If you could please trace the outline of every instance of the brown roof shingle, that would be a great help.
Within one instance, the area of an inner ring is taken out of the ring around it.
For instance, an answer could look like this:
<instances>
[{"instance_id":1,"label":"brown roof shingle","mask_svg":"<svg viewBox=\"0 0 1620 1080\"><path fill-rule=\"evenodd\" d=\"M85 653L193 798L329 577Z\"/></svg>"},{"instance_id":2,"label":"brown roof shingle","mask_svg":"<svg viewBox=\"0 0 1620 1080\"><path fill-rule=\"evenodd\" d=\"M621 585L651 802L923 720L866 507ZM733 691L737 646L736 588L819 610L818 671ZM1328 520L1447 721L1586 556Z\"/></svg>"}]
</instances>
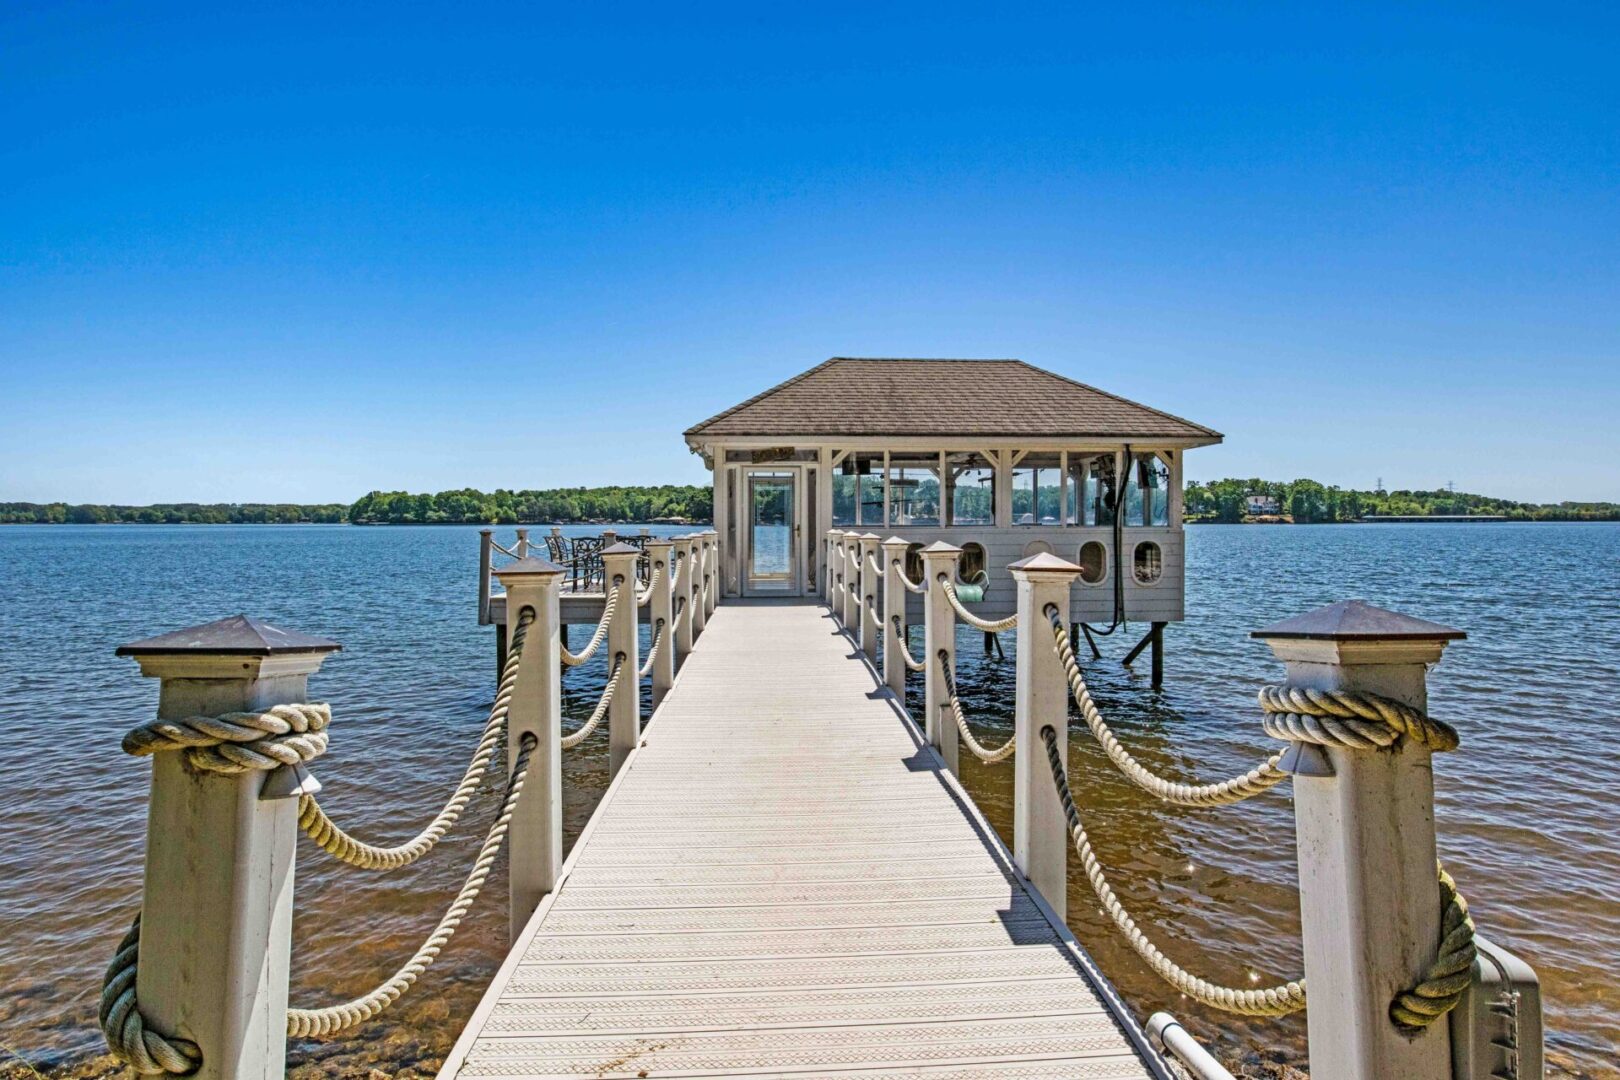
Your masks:
<instances>
[{"instance_id":1,"label":"brown roof shingle","mask_svg":"<svg viewBox=\"0 0 1620 1080\"><path fill-rule=\"evenodd\" d=\"M1220 441L1219 432L1012 359L884 359L835 357L685 431L687 438L762 436L959 436L1160 438Z\"/></svg>"}]
</instances>

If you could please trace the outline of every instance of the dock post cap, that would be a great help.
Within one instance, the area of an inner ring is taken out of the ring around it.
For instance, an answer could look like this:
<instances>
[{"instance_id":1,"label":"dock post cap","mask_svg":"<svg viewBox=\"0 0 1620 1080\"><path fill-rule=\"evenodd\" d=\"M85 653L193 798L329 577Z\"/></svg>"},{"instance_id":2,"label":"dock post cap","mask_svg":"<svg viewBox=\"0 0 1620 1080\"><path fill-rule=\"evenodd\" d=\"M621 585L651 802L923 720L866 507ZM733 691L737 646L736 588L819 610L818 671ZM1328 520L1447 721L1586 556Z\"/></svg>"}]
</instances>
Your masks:
<instances>
[{"instance_id":1,"label":"dock post cap","mask_svg":"<svg viewBox=\"0 0 1620 1080\"><path fill-rule=\"evenodd\" d=\"M1375 606L1361 600L1348 600L1334 603L1278 622L1268 627L1251 632L1251 637L1262 639L1299 639L1345 641L1360 640L1405 640L1448 641L1465 639L1467 634L1461 630Z\"/></svg>"},{"instance_id":2,"label":"dock post cap","mask_svg":"<svg viewBox=\"0 0 1620 1080\"><path fill-rule=\"evenodd\" d=\"M639 557L642 553L639 547L620 541L600 552L601 557L631 555Z\"/></svg>"},{"instance_id":3,"label":"dock post cap","mask_svg":"<svg viewBox=\"0 0 1620 1080\"><path fill-rule=\"evenodd\" d=\"M647 539L646 547L651 548L669 548L674 546L676 537L651 537Z\"/></svg>"},{"instance_id":4,"label":"dock post cap","mask_svg":"<svg viewBox=\"0 0 1620 1080\"><path fill-rule=\"evenodd\" d=\"M1331 604L1252 632L1251 637L1266 641L1279 660L1342 665L1375 665L1428 664L1438 662L1446 646L1452 641L1466 639L1465 631L1384 609L1356 599Z\"/></svg>"},{"instance_id":5,"label":"dock post cap","mask_svg":"<svg viewBox=\"0 0 1620 1080\"><path fill-rule=\"evenodd\" d=\"M293 654L324 654L342 649L337 642L282 628L244 614L238 614L223 619L173 631L116 647L115 655L134 657L154 655L273 656Z\"/></svg>"},{"instance_id":6,"label":"dock post cap","mask_svg":"<svg viewBox=\"0 0 1620 1080\"><path fill-rule=\"evenodd\" d=\"M931 555L960 555L963 549L939 539L921 550L921 554L925 557Z\"/></svg>"},{"instance_id":7,"label":"dock post cap","mask_svg":"<svg viewBox=\"0 0 1620 1080\"><path fill-rule=\"evenodd\" d=\"M560 575L565 572L562 567L546 559L534 556L528 556L522 559L494 568L493 573L504 582L508 578L547 575Z\"/></svg>"},{"instance_id":8,"label":"dock post cap","mask_svg":"<svg viewBox=\"0 0 1620 1080\"><path fill-rule=\"evenodd\" d=\"M895 547L909 547L910 541L897 536L891 536L881 542L881 546L886 548Z\"/></svg>"},{"instance_id":9,"label":"dock post cap","mask_svg":"<svg viewBox=\"0 0 1620 1080\"><path fill-rule=\"evenodd\" d=\"M881 541L881 539L876 533L868 532L857 537L862 541L870 541L877 543Z\"/></svg>"},{"instance_id":10,"label":"dock post cap","mask_svg":"<svg viewBox=\"0 0 1620 1080\"><path fill-rule=\"evenodd\" d=\"M1081 567L1049 552L1041 552L1010 563L1007 569L1015 574L1078 574L1082 572Z\"/></svg>"},{"instance_id":11,"label":"dock post cap","mask_svg":"<svg viewBox=\"0 0 1620 1080\"><path fill-rule=\"evenodd\" d=\"M481 529L480 530L481 535L488 536L493 535L494 529L486 527Z\"/></svg>"}]
</instances>

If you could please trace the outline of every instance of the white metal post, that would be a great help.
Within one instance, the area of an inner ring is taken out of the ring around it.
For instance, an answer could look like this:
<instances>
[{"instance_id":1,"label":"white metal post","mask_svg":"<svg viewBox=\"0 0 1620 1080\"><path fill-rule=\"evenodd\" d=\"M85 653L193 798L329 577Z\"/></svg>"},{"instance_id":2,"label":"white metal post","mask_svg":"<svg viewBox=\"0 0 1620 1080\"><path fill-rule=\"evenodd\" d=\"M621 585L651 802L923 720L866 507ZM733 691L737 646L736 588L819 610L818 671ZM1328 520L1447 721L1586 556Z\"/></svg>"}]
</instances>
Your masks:
<instances>
[{"instance_id":1,"label":"white metal post","mask_svg":"<svg viewBox=\"0 0 1620 1080\"><path fill-rule=\"evenodd\" d=\"M881 540L875 533L865 533L859 540L858 555L860 567L860 592L858 596L859 640L869 660L876 662L878 645L879 615L876 607L880 586L880 574L873 570Z\"/></svg>"},{"instance_id":2,"label":"white metal post","mask_svg":"<svg viewBox=\"0 0 1620 1080\"><path fill-rule=\"evenodd\" d=\"M503 566L498 573L506 592L508 627L515 631L526 608L534 612L534 620L525 631L508 713L507 762L515 761L525 734L536 740L522 794L513 812L509 835L509 941L514 943L541 900L555 888L563 860L561 757L560 596L563 568L546 560L531 557Z\"/></svg>"},{"instance_id":3,"label":"white metal post","mask_svg":"<svg viewBox=\"0 0 1620 1080\"><path fill-rule=\"evenodd\" d=\"M925 690L924 725L929 743L937 749L953 775L958 773L958 737L954 723L944 723L942 710L949 700L940 657L943 651L945 669L954 674L956 615L944 593L941 577L954 581L961 548L938 540L921 551L926 585L924 623L924 652Z\"/></svg>"},{"instance_id":4,"label":"white metal post","mask_svg":"<svg viewBox=\"0 0 1620 1080\"><path fill-rule=\"evenodd\" d=\"M615 776L640 739L639 649L636 563L642 554L635 546L619 543L603 550L604 580L607 590L618 586L620 593L606 639L610 673L614 664L621 666L609 711L609 777Z\"/></svg>"},{"instance_id":5,"label":"white metal post","mask_svg":"<svg viewBox=\"0 0 1620 1080\"><path fill-rule=\"evenodd\" d=\"M1417 980L1436 954L1442 910L1437 882L1431 751L1406 737L1378 752L1324 746L1330 776L1297 771L1293 780L1305 969L1312 1000L1307 1020L1312 1080L1371 1080L1388 1077L1447 1080L1452 1076L1449 1025L1437 1022L1415 1037L1401 1033L1388 1016L1390 1000ZM1255 632L1285 664L1288 686L1374 693L1426 711L1426 671L1463 632L1354 601L1335 604Z\"/></svg>"},{"instance_id":6,"label":"white metal post","mask_svg":"<svg viewBox=\"0 0 1620 1080\"><path fill-rule=\"evenodd\" d=\"M698 575L694 553L694 541L690 535L674 537L674 555L677 560L670 565L679 567L679 573L671 603L681 609L675 616L675 645L678 656L682 659L691 652L693 644L694 604L694 582Z\"/></svg>"},{"instance_id":7,"label":"white metal post","mask_svg":"<svg viewBox=\"0 0 1620 1080\"><path fill-rule=\"evenodd\" d=\"M673 567L673 541L666 539L652 539L647 542L646 549L653 575L648 613L648 620L654 635L662 634L662 640L654 659L651 675L652 705L656 709L674 682L676 646L673 641L675 630L673 612L673 592L670 580Z\"/></svg>"},{"instance_id":8,"label":"white metal post","mask_svg":"<svg viewBox=\"0 0 1620 1080\"><path fill-rule=\"evenodd\" d=\"M1009 568L1017 585L1017 603L1015 736L1014 855L1021 870L1060 917L1066 914L1066 868L1071 839L1066 816L1053 779L1042 728L1054 728L1059 759L1067 771L1067 726L1069 691L1066 674L1055 648L1046 607L1056 605L1064 622L1069 618L1071 584L1080 576L1080 566L1044 552L1012 563Z\"/></svg>"},{"instance_id":9,"label":"white metal post","mask_svg":"<svg viewBox=\"0 0 1620 1080\"><path fill-rule=\"evenodd\" d=\"M529 540L527 528L516 528L516 544L514 550L517 558L522 559L528 556L529 552Z\"/></svg>"},{"instance_id":10,"label":"white metal post","mask_svg":"<svg viewBox=\"0 0 1620 1080\"><path fill-rule=\"evenodd\" d=\"M285 1070L286 1018L299 798L260 798L271 772L255 771L228 775L192 769L180 752L153 755L137 990L142 1013L154 1031L194 1041L203 1059L195 1076L207 1080L280 1080ZM143 675L161 679L157 718L171 720L237 711L259 712L280 704L307 702L307 678L338 645L239 616L120 647L117 654L135 657Z\"/></svg>"},{"instance_id":11,"label":"white metal post","mask_svg":"<svg viewBox=\"0 0 1620 1080\"><path fill-rule=\"evenodd\" d=\"M902 579L906 552L910 544L903 538L891 537L881 544L881 565L883 569L883 589L882 622L879 631L883 645L883 671L885 683L898 697L903 706L907 670L903 657L908 646L905 637L908 595Z\"/></svg>"}]
</instances>

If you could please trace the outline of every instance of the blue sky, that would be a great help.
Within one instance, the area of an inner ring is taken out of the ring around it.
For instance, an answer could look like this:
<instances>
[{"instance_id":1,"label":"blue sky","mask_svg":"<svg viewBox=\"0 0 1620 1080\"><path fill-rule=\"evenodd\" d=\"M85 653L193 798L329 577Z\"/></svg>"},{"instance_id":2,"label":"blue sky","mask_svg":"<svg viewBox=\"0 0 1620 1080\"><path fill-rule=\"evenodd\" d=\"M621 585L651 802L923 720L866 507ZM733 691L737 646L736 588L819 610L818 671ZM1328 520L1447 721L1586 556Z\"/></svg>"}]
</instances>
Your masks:
<instances>
[{"instance_id":1,"label":"blue sky","mask_svg":"<svg viewBox=\"0 0 1620 1080\"><path fill-rule=\"evenodd\" d=\"M0 499L347 501L368 490L698 481L706 475L678 438L683 427L831 355L1015 356L1222 429L1227 444L1189 456L1189 473L1459 488L1525 499L1620 499L1620 16L1602 6L1385 5L1312 11L1301 5L1063 6L661 6L265 5L10 4L0 25Z\"/></svg>"}]
</instances>

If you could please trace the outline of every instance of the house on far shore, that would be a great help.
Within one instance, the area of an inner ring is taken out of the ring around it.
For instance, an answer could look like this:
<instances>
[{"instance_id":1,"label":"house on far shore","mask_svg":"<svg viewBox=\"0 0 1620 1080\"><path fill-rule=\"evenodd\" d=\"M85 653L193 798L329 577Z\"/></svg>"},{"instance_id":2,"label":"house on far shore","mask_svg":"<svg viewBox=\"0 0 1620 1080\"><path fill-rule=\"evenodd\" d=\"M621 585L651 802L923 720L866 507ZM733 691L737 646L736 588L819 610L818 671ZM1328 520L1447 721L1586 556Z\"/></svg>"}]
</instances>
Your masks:
<instances>
[{"instance_id":1,"label":"house on far shore","mask_svg":"<svg viewBox=\"0 0 1620 1080\"><path fill-rule=\"evenodd\" d=\"M1258 516L1276 515L1280 513L1280 503L1275 497L1268 495L1249 495L1246 499L1247 514Z\"/></svg>"},{"instance_id":2,"label":"house on far shore","mask_svg":"<svg viewBox=\"0 0 1620 1080\"><path fill-rule=\"evenodd\" d=\"M1182 475L1185 451L1222 441L1214 430L1016 360L834 358L686 430L686 443L714 473L714 524L719 536L722 591L727 596L800 596L820 592L829 528L909 540L908 573L915 579L923 573L916 551L939 540L959 547L958 580L983 586L981 613L993 619L1014 612L1017 592L1007 565L1040 552L1052 553L1081 566L1070 619L1106 623L1118 618L1164 623L1183 619Z\"/></svg>"}]
</instances>

